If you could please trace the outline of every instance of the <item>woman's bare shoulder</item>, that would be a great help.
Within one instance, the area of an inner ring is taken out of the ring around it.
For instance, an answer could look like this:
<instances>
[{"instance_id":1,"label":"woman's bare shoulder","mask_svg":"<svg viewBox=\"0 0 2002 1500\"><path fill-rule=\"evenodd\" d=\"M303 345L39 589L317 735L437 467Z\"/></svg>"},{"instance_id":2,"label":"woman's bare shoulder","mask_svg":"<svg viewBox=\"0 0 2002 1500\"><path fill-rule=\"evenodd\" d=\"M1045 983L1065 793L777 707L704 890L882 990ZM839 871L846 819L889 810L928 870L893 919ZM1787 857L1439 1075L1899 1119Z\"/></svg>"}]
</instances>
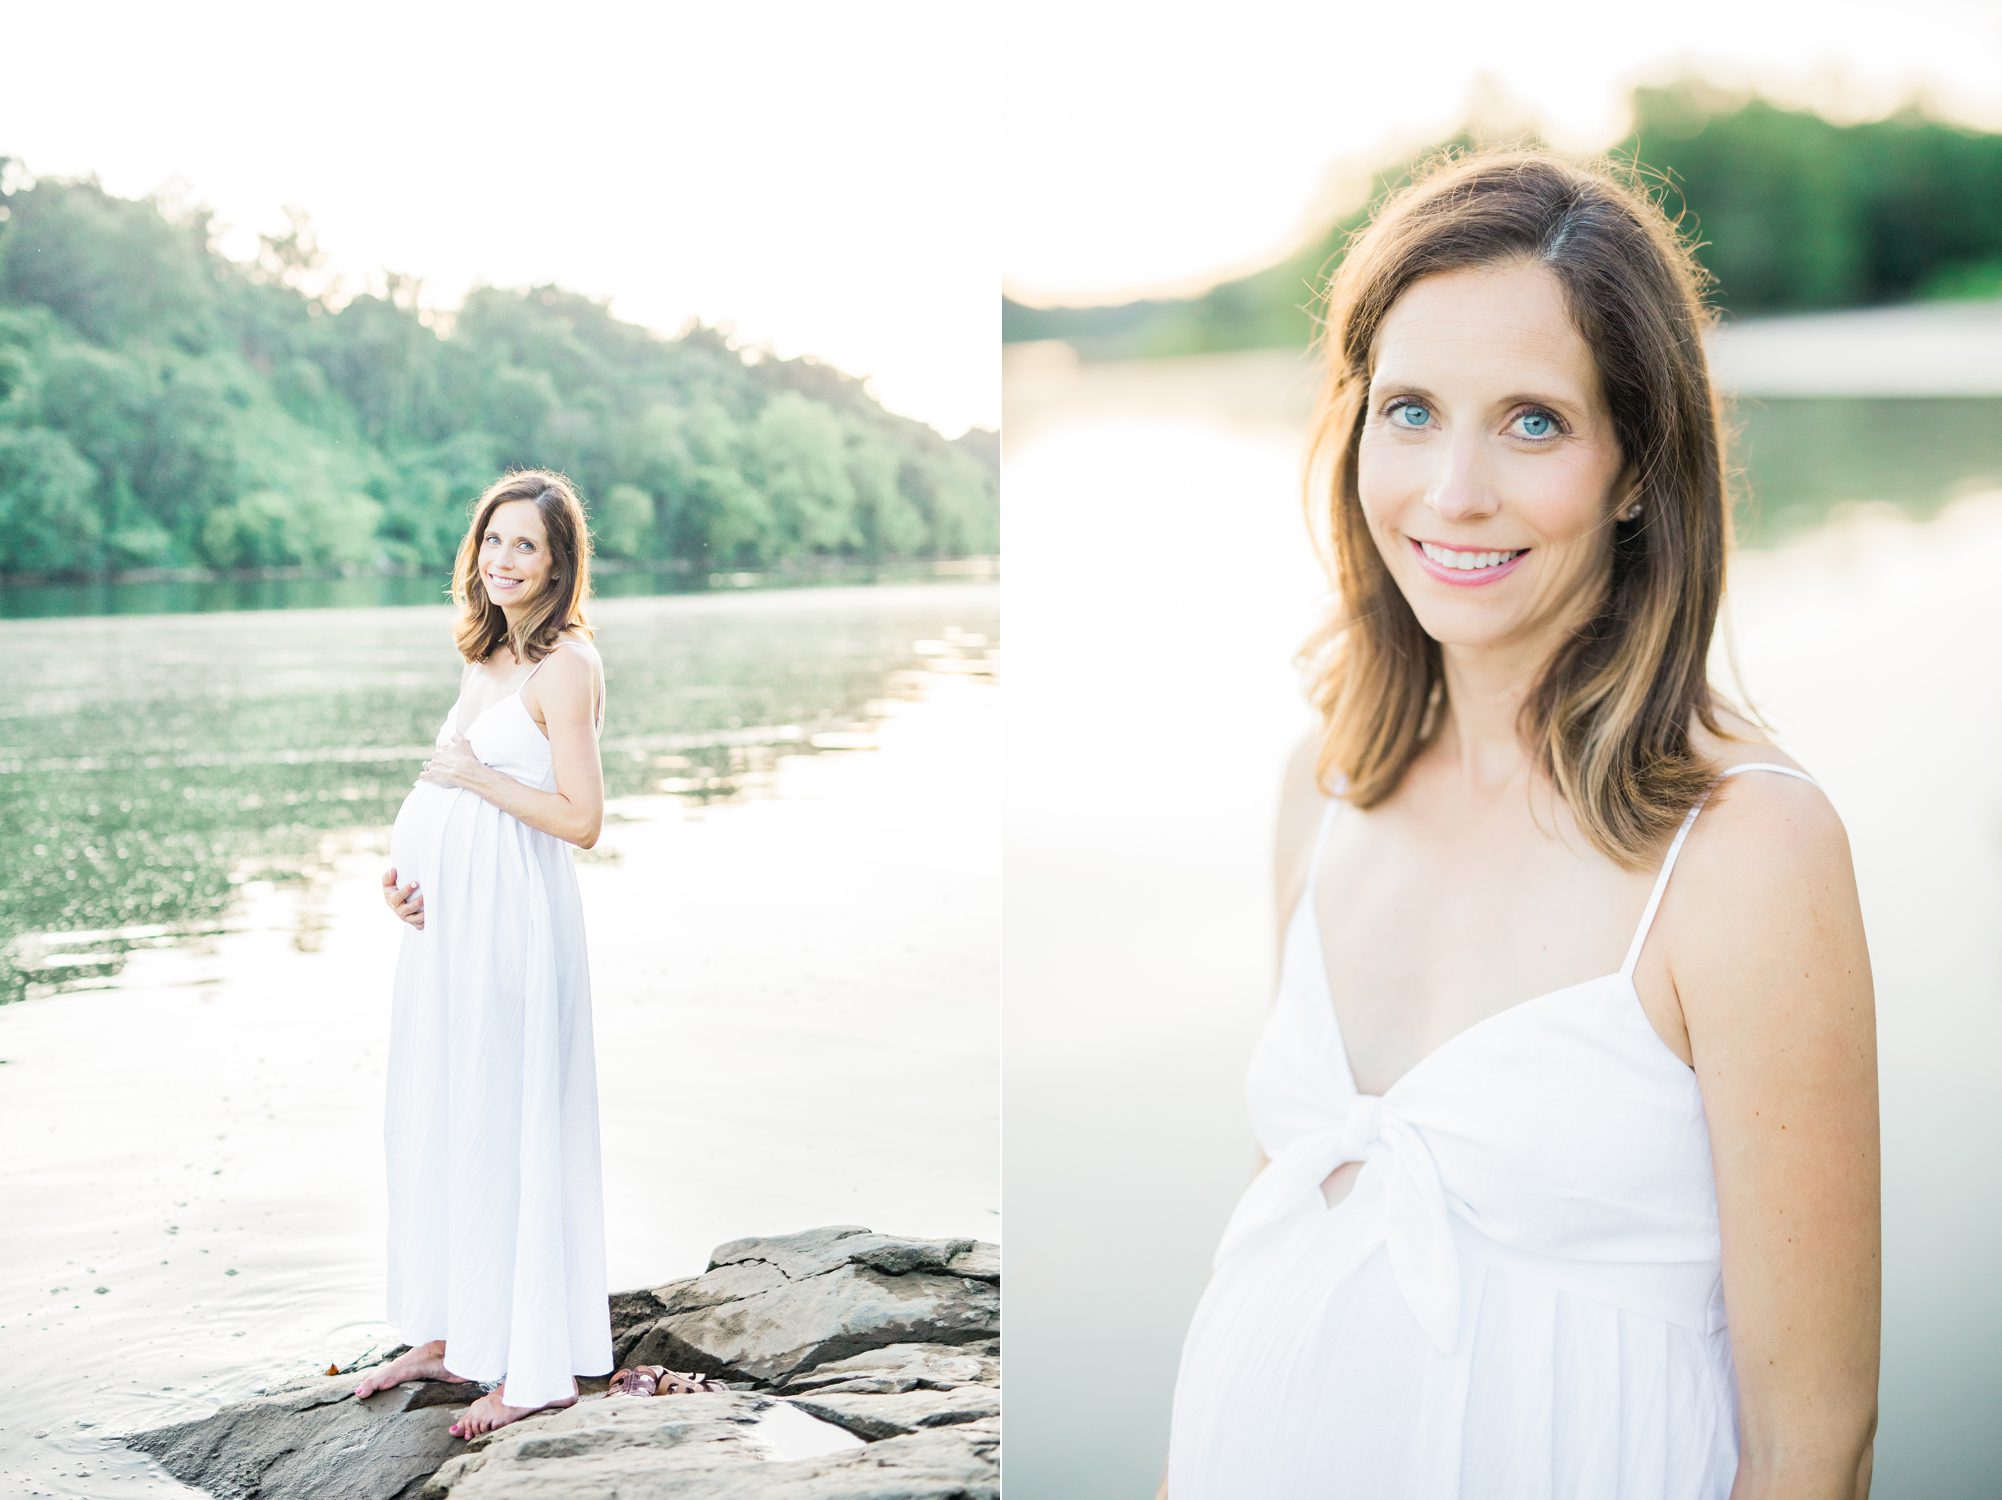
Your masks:
<instances>
[{"instance_id":1,"label":"woman's bare shoulder","mask_svg":"<svg viewBox=\"0 0 2002 1500\"><path fill-rule=\"evenodd\" d=\"M1691 736L1699 753L1721 771L1754 764L1786 767L1800 776L1748 770L1720 781L1695 821L1674 879L1681 888L1678 905L1693 917L1698 931L1736 930L1747 912L1757 908L1764 922L1811 930L1826 921L1829 902L1845 909L1854 903L1855 878L1847 833L1836 807L1811 771L1741 716L1719 713L1720 722L1734 738L1726 739L1706 733Z\"/></svg>"},{"instance_id":2,"label":"woman's bare shoulder","mask_svg":"<svg viewBox=\"0 0 2002 1500\"><path fill-rule=\"evenodd\" d=\"M1303 884L1326 798L1317 778L1318 760L1324 736L1318 719L1305 726L1289 750L1282 773L1274 842L1275 886L1281 911L1289 909Z\"/></svg>"},{"instance_id":3,"label":"woman's bare shoulder","mask_svg":"<svg viewBox=\"0 0 2002 1500\"><path fill-rule=\"evenodd\" d=\"M1722 774L1740 766L1779 766L1799 775L1774 774L1753 770L1730 775L1717 784L1692 830L1691 857L1701 848L1712 850L1712 858L1701 863L1734 864L1759 857L1762 842L1780 835L1818 837L1823 846L1843 835L1839 814L1811 771L1775 741L1765 729L1728 707L1720 705L1716 715L1723 734L1714 734L1699 724L1690 737L1698 756Z\"/></svg>"},{"instance_id":4,"label":"woman's bare shoulder","mask_svg":"<svg viewBox=\"0 0 2002 1500\"><path fill-rule=\"evenodd\" d=\"M562 699L579 704L588 717L598 723L602 718L604 672L601 659L595 645L588 637L567 630L558 637L559 644L545 660L545 668L535 681L547 683Z\"/></svg>"},{"instance_id":5,"label":"woman's bare shoulder","mask_svg":"<svg viewBox=\"0 0 2002 1500\"><path fill-rule=\"evenodd\" d=\"M590 661L595 665L601 665L601 658L594 639L571 626L558 634L557 640L562 644L571 647L575 653Z\"/></svg>"},{"instance_id":6,"label":"woman's bare shoulder","mask_svg":"<svg viewBox=\"0 0 2002 1500\"><path fill-rule=\"evenodd\" d=\"M595 684L603 681L604 671L602 659L594 642L589 637L567 630L558 636L558 646L550 652L545 675L556 673L561 680L579 682L595 694Z\"/></svg>"},{"instance_id":7,"label":"woman's bare shoulder","mask_svg":"<svg viewBox=\"0 0 2002 1500\"><path fill-rule=\"evenodd\" d=\"M602 673L602 663L594 646L586 639L566 634L558 638L559 644L546 654L534 682L556 686L558 690L594 695Z\"/></svg>"},{"instance_id":8,"label":"woman's bare shoulder","mask_svg":"<svg viewBox=\"0 0 2002 1500\"><path fill-rule=\"evenodd\" d=\"M1306 821L1317 811L1325 796L1318 779L1317 767L1324 736L1320 725L1317 721L1304 727L1288 748L1282 772L1280 791L1280 813L1282 829Z\"/></svg>"}]
</instances>

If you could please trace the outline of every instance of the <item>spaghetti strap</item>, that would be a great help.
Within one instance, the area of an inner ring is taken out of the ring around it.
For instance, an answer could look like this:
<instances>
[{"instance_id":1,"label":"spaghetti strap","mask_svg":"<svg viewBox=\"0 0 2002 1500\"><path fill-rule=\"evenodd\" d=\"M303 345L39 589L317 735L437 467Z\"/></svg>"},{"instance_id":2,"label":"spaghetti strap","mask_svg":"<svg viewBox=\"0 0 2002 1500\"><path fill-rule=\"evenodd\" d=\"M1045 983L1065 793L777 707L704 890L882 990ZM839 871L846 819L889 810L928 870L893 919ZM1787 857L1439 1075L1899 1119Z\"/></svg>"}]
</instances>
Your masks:
<instances>
[{"instance_id":1,"label":"spaghetti strap","mask_svg":"<svg viewBox=\"0 0 2002 1500\"><path fill-rule=\"evenodd\" d=\"M553 657L557 648L568 643L560 639L545 656L534 663L517 687L516 692L537 674L545 663Z\"/></svg>"},{"instance_id":2,"label":"spaghetti strap","mask_svg":"<svg viewBox=\"0 0 2002 1500\"><path fill-rule=\"evenodd\" d=\"M556 652L553 647L550 652L534 664L514 691L518 694L527 683ZM595 728L602 729L604 706L603 701L599 700L596 705L594 716ZM565 636L556 642L556 648L568 645L581 647L581 643ZM595 685L593 691L595 697Z\"/></svg>"},{"instance_id":3,"label":"spaghetti strap","mask_svg":"<svg viewBox=\"0 0 2002 1500\"><path fill-rule=\"evenodd\" d=\"M1335 815L1347 786L1347 777L1337 772L1335 792L1323 794L1324 807L1312 848L1309 866L1303 891L1302 904L1311 904L1311 897L1316 888L1317 875L1323 849Z\"/></svg>"},{"instance_id":4,"label":"spaghetti strap","mask_svg":"<svg viewBox=\"0 0 2002 1500\"><path fill-rule=\"evenodd\" d=\"M1683 844L1698 815L1708 800L1710 792L1706 791L1686 815L1669 849L1631 942L1620 971L1621 976L1630 980ZM1819 785L1813 778L1796 769L1774 763L1746 762L1725 768L1719 772L1718 780L1746 771L1760 770L1774 772Z\"/></svg>"},{"instance_id":5,"label":"spaghetti strap","mask_svg":"<svg viewBox=\"0 0 2002 1500\"><path fill-rule=\"evenodd\" d=\"M1318 826L1305 883L1303 900L1309 899L1315 890L1322 849L1326 842L1338 801L1335 797L1324 797L1324 810Z\"/></svg>"}]
</instances>

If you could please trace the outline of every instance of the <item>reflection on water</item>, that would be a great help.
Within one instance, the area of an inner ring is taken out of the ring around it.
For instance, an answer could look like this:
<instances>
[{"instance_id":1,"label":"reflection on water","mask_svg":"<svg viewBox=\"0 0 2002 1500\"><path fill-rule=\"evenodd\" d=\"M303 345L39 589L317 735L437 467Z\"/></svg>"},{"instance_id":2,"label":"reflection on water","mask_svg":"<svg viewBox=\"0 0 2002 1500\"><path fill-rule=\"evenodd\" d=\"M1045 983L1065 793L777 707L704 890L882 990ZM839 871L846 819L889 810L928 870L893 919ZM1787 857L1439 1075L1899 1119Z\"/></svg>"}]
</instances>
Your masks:
<instances>
[{"instance_id":1,"label":"reflection on water","mask_svg":"<svg viewBox=\"0 0 2002 1500\"><path fill-rule=\"evenodd\" d=\"M311 879L315 849L330 831L387 826L423 764L459 684L449 605L392 609L307 609L0 622L13 688L0 710L0 771L9 813L0 823L0 861L9 872L0 900L0 1001L113 981L130 949L223 930L234 889L248 879ZM858 727L892 671L914 659L913 642L961 630L961 601L984 584L613 598L592 607L609 683L603 754L607 801L660 790L702 801L739 796L768 781L775 754L826 747Z\"/></svg>"},{"instance_id":2,"label":"reflection on water","mask_svg":"<svg viewBox=\"0 0 2002 1500\"><path fill-rule=\"evenodd\" d=\"M1269 1002L1275 952L1270 838L1280 767L1308 715L1288 658L1317 615L1322 581L1303 537L1297 478L1309 385L1283 359L1242 356L1007 380L1010 586L1036 603L1011 615L1006 907L1010 1478L1026 1492L1085 1500L1151 1494L1162 1470L1177 1358L1219 1234L1257 1159L1243 1102L1244 1068ZM2002 953L1991 939L2002 902L2002 677L1986 659L2002 628L1991 558L2002 553L2002 497L1999 402L1768 402L1745 409L1748 484L1765 502L1735 563L1726 624L1747 691L1842 813L1856 861L1878 995L1885 1187L1883 1382L1875 1493L1974 1499L2002 1469L2002 1301L1985 1294L2002 1203L1975 1187L1996 1177L2002 1121L1990 1074L2002 1041ZM1116 1348L1123 1378L1079 1384L1078 1369ZM1733 684L1720 646L1716 679Z\"/></svg>"},{"instance_id":3,"label":"reflection on water","mask_svg":"<svg viewBox=\"0 0 2002 1500\"><path fill-rule=\"evenodd\" d=\"M435 572L312 577L303 569L279 570L248 576L208 578L170 576L142 581L8 584L0 588L0 619L311 609L371 609L436 604L449 599L449 581ZM946 578L994 578L993 559L965 559L933 563L901 562L871 565L830 562L798 565L784 572L688 573L676 570L593 565L593 594L600 600L737 590L920 582Z\"/></svg>"},{"instance_id":4,"label":"reflection on water","mask_svg":"<svg viewBox=\"0 0 2002 1500\"><path fill-rule=\"evenodd\" d=\"M1743 435L1737 459L1746 471L1750 496L1740 515L1740 537L1748 544L1767 544L1812 529L1845 504L1886 504L1915 519L1933 515L1956 499L2002 488L2002 398L1937 396L1886 398L1744 398L1727 406L1727 418Z\"/></svg>"},{"instance_id":5,"label":"reflection on water","mask_svg":"<svg viewBox=\"0 0 2002 1500\"><path fill-rule=\"evenodd\" d=\"M404 930L380 904L389 818L457 684L442 610L118 620L0 627L15 643L87 640L96 680L44 672L29 698L36 714L133 723L135 746L71 748L45 731L44 759L105 759L142 783L148 770L212 809L182 866L251 870L206 936L134 948L103 981L0 1008L0 1089L8 1130L0 1171L1 1474L24 1490L79 1500L189 1494L114 1434L191 1418L267 1385L385 1346L382 1115L391 977ZM591 959L610 1283L621 1290L699 1273L714 1245L744 1236L850 1222L912 1235L996 1237L999 778L998 590L984 584L612 602L597 614L608 671L607 770L614 794L601 844L577 857ZM231 773L265 805L294 790L290 853L252 844L226 810ZM165 674L176 672L211 718L173 709ZM769 1436L785 1445L807 1435L784 1414Z\"/></svg>"}]
</instances>

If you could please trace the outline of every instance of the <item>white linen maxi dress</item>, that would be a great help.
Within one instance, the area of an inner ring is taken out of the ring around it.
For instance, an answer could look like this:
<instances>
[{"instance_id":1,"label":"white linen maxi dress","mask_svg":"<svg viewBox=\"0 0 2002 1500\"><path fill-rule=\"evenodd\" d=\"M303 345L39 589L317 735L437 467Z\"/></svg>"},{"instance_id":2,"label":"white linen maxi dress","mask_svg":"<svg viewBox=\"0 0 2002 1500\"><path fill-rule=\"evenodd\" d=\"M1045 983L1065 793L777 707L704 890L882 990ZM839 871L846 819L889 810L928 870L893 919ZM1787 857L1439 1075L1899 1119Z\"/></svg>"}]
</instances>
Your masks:
<instances>
[{"instance_id":1,"label":"white linen maxi dress","mask_svg":"<svg viewBox=\"0 0 2002 1500\"><path fill-rule=\"evenodd\" d=\"M1310 873L1284 939L1277 997L1247 1073L1253 1129L1269 1161L1236 1204L1184 1343L1173 1407L1167 1494L1180 1500L1728 1500L1738 1456L1735 1376L1723 1297L1718 1216L1707 1125L1695 1074L1657 1036L1640 1005L1632 974L1698 803L1672 843L1620 970L1518 1003L1453 1036L1378 1096L1358 1092L1331 1001ZM1328 1206L1321 1184L1342 1163L1362 1162L1346 1196ZM1764 770L1812 780L1785 766L1749 762L1721 774Z\"/></svg>"},{"instance_id":2,"label":"white linen maxi dress","mask_svg":"<svg viewBox=\"0 0 2002 1500\"><path fill-rule=\"evenodd\" d=\"M442 1337L453 1373L489 1383L505 1378L504 1398L514 1406L537 1406L572 1395L572 1377L611 1371L595 1065L585 931L571 845L512 816L468 790L420 780L404 800L391 835L398 884L416 880L424 898L424 927L405 929L395 974L385 1120L388 1179L388 1307L390 1320L413 1346ZM441 748L463 731L481 762L539 790L555 790L553 752L519 696L540 662L511 693L460 726L457 702L436 737Z\"/></svg>"}]
</instances>

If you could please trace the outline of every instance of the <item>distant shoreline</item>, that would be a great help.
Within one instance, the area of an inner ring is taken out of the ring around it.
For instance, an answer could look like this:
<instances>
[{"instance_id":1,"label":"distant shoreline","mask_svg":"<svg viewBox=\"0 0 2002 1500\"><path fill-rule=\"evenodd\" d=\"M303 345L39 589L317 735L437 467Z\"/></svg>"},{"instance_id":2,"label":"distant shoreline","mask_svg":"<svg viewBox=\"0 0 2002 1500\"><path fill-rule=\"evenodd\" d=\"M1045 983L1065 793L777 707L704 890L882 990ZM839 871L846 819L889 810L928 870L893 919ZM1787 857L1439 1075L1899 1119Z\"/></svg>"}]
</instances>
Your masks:
<instances>
[{"instance_id":1,"label":"distant shoreline","mask_svg":"<svg viewBox=\"0 0 2002 1500\"><path fill-rule=\"evenodd\" d=\"M125 569L99 573L64 571L0 575L0 594L32 588L97 587L156 584L204 585L290 581L334 581L354 579L422 579L439 575L438 568L406 564L355 565L312 567L297 564L223 570L193 566ZM873 563L856 559L798 560L763 569L706 568L681 559L657 564L594 560L591 569L597 576L664 575L687 581L689 590L752 587L767 583L826 581L877 570L928 569L948 577L998 570L998 556L976 555L958 558L889 558Z\"/></svg>"}]
</instances>

